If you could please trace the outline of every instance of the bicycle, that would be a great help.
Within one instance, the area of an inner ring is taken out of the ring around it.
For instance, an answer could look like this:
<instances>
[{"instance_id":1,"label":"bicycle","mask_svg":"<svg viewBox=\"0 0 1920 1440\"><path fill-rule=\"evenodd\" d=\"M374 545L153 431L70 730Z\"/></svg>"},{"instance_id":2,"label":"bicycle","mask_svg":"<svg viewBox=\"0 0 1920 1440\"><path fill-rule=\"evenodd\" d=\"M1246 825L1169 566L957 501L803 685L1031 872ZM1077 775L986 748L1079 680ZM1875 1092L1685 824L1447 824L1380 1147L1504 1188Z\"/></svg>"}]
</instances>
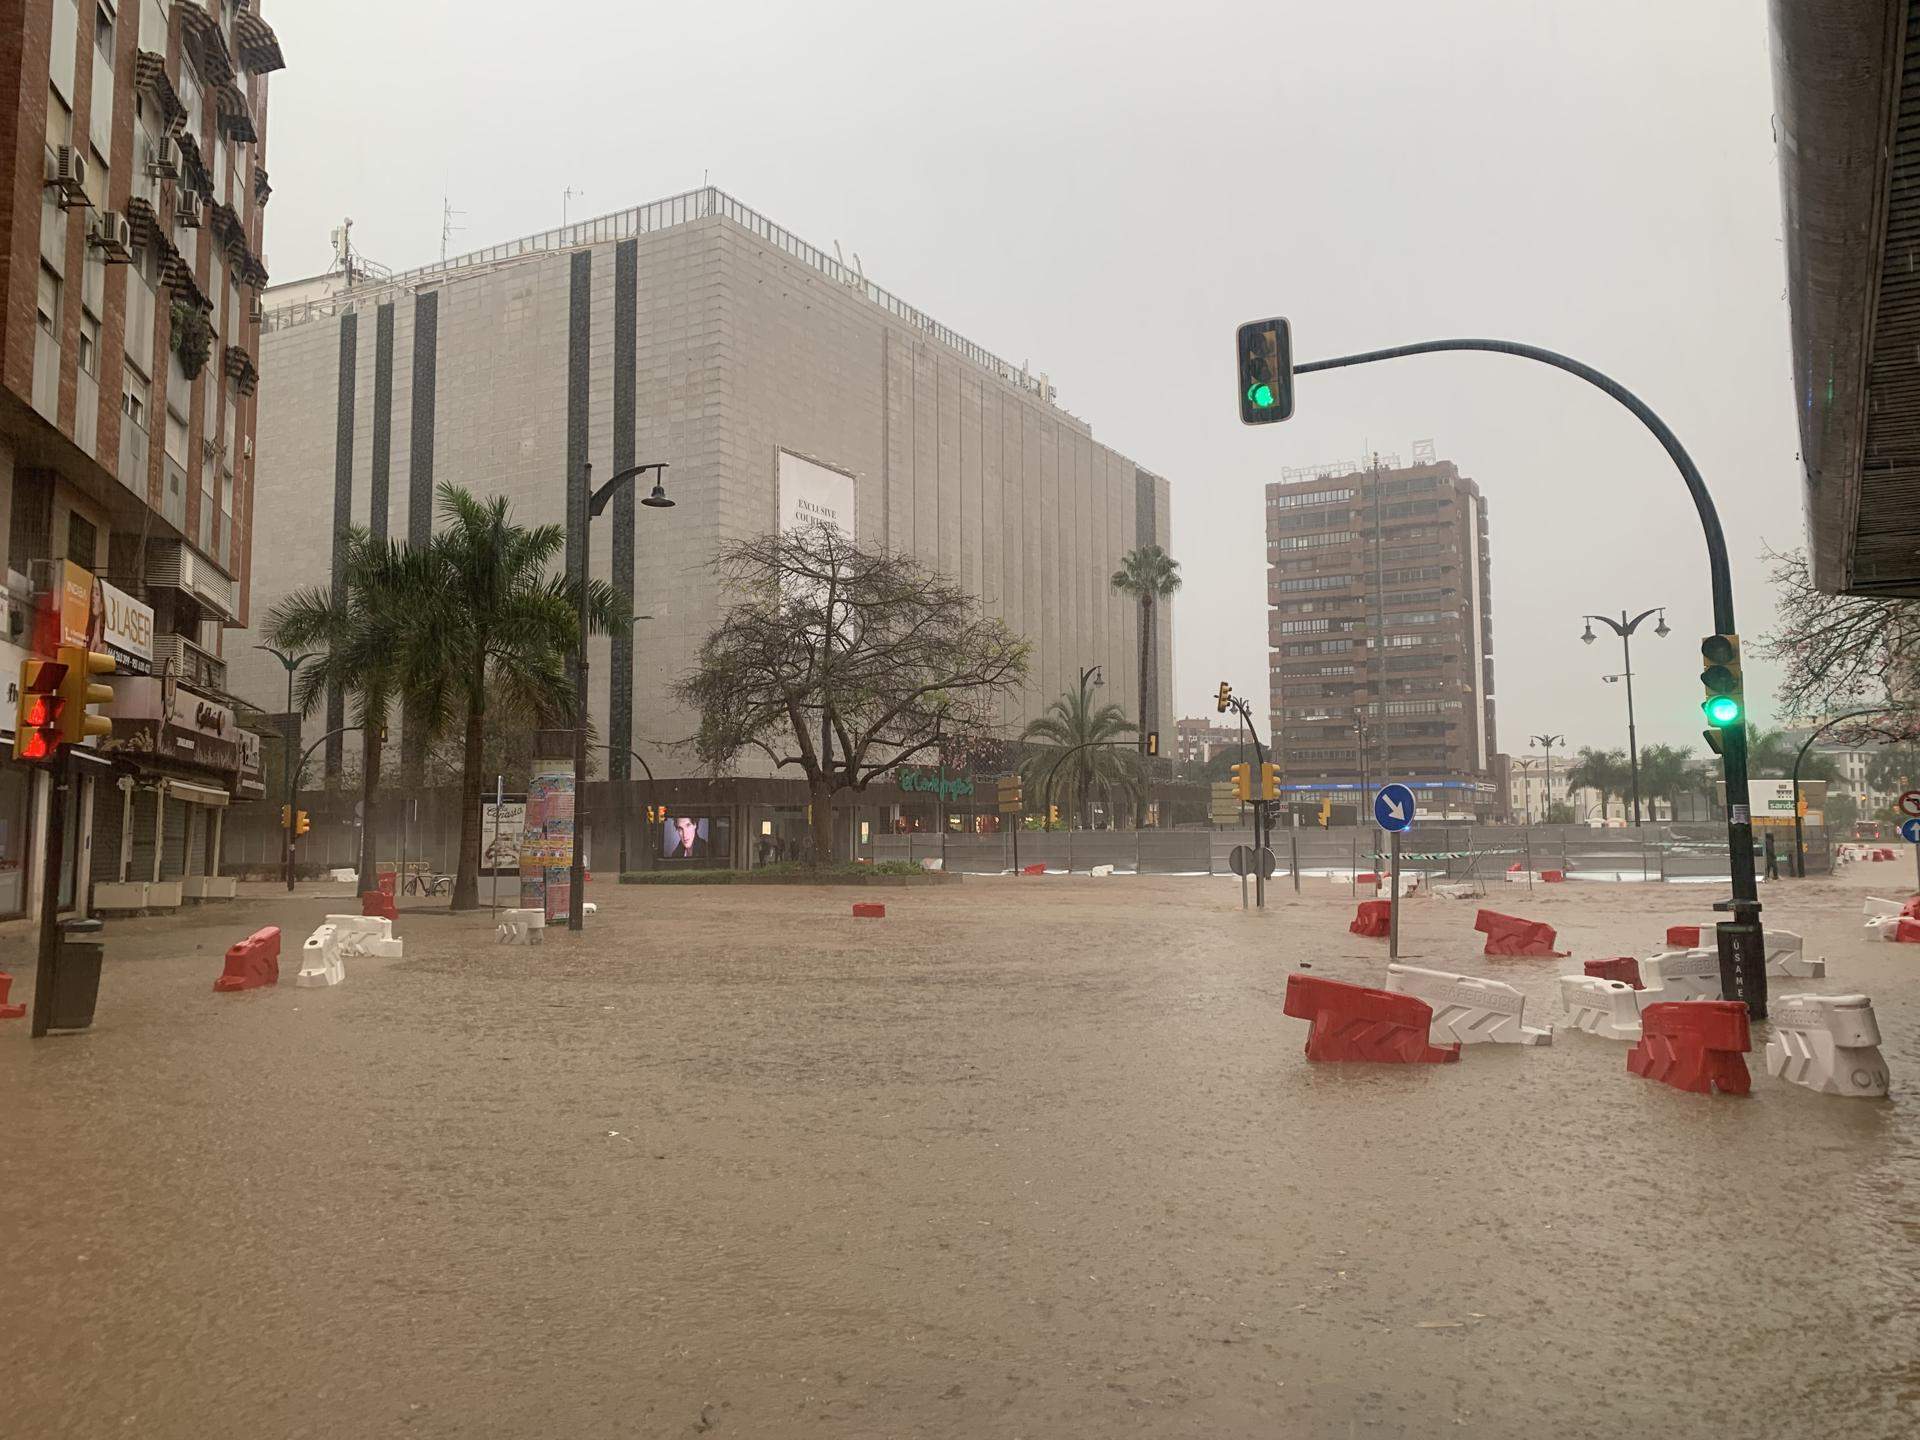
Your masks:
<instances>
[{"instance_id":1,"label":"bicycle","mask_svg":"<svg viewBox=\"0 0 1920 1440\"><path fill-rule=\"evenodd\" d=\"M400 893L409 895L434 896L450 894L454 876L417 871L404 876Z\"/></svg>"}]
</instances>

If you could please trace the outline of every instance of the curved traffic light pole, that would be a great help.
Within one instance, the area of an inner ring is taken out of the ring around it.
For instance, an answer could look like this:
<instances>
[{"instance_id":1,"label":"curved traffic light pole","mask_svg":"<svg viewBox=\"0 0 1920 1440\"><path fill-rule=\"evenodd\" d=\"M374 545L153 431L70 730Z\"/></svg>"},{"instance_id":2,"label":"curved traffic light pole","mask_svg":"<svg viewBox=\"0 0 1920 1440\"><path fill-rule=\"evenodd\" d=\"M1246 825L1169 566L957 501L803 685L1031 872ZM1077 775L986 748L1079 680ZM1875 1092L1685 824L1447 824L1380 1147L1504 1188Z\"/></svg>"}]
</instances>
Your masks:
<instances>
[{"instance_id":1,"label":"curved traffic light pole","mask_svg":"<svg viewBox=\"0 0 1920 1440\"><path fill-rule=\"evenodd\" d=\"M1727 548L1717 509L1697 467L1671 428L1641 399L1603 372L1559 352L1517 342L1483 338L1456 338L1415 343L1299 364L1293 368L1296 375L1431 353L1474 351L1512 355L1545 364L1579 377L1622 404L1655 436L1678 469L1695 505L1706 542L1715 631L1722 635L1737 635ZM1755 1019L1766 1017L1766 985L1751 823L1747 755L1747 730L1744 715L1721 731L1723 771L1726 789L1732 897L1715 908L1731 911L1733 922L1721 924L1720 951L1723 996L1744 1001Z\"/></svg>"},{"instance_id":2,"label":"curved traffic light pole","mask_svg":"<svg viewBox=\"0 0 1920 1440\"><path fill-rule=\"evenodd\" d=\"M1903 705L1877 707L1841 714L1821 724L1810 733L1797 752L1792 773L1792 797L1794 812L1794 834L1795 842L1792 872L1796 878L1805 878L1804 861L1805 857L1804 824L1800 801L1800 774L1803 761L1818 737L1846 721L1890 714L1913 713L1920 706ZM1832 844L1831 829L1827 828L1829 848Z\"/></svg>"}]
</instances>

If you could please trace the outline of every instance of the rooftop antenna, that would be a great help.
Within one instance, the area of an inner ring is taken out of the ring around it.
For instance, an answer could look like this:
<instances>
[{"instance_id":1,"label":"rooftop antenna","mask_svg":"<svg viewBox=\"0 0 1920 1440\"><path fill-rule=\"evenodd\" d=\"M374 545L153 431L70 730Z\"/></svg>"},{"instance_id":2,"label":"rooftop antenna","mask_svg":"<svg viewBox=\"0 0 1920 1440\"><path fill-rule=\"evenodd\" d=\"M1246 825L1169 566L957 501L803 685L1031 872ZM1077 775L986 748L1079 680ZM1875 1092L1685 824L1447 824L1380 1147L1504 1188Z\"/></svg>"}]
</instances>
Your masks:
<instances>
[{"instance_id":1,"label":"rooftop antenna","mask_svg":"<svg viewBox=\"0 0 1920 1440\"><path fill-rule=\"evenodd\" d=\"M584 198L586 194L585 190L568 187L563 190L563 228L568 222L567 218L571 199L576 197Z\"/></svg>"},{"instance_id":2,"label":"rooftop antenna","mask_svg":"<svg viewBox=\"0 0 1920 1440\"><path fill-rule=\"evenodd\" d=\"M351 237L352 219L348 217L330 232L330 241L333 252L333 267L345 274L350 285L352 276L352 256Z\"/></svg>"},{"instance_id":3,"label":"rooftop antenna","mask_svg":"<svg viewBox=\"0 0 1920 1440\"><path fill-rule=\"evenodd\" d=\"M454 210L450 203L450 196L443 193L443 215L441 253L440 257L443 264L447 259L451 234L465 229L465 227L454 224L454 217L463 216L466 212Z\"/></svg>"}]
</instances>

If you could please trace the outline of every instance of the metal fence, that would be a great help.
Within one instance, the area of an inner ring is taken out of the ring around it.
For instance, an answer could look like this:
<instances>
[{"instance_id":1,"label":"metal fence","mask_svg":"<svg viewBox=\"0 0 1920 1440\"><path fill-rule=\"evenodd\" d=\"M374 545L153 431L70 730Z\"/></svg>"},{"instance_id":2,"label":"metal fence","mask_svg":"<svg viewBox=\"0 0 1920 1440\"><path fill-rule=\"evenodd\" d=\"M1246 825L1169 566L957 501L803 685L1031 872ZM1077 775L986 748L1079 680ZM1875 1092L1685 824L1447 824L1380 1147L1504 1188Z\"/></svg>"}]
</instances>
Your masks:
<instances>
[{"instance_id":1,"label":"metal fence","mask_svg":"<svg viewBox=\"0 0 1920 1440\"><path fill-rule=\"evenodd\" d=\"M1572 878L1658 881L1718 878L1730 874L1726 833L1722 826L1661 824L1612 831L1576 826L1507 827L1466 825L1418 826L1403 838L1403 868L1455 880L1470 878L1498 881L1509 871L1560 871ZM1233 848L1252 843L1251 829L1180 829L1135 831L1097 830L1021 831L1018 843L1020 865L1045 864L1050 871L1083 872L1100 865L1112 865L1117 873L1227 874ZM1336 874L1380 869L1386 862L1386 840L1377 828L1276 830L1270 840L1280 873L1288 872L1296 852L1301 873ZM863 857L879 861L943 861L946 869L969 873L1001 873L1013 867L1011 836L878 835L860 850ZM1831 851L1823 830L1808 833L1808 874L1831 873ZM1787 870L1792 833L1784 832L1777 846L1782 871ZM1764 852L1756 843L1756 864Z\"/></svg>"}]
</instances>

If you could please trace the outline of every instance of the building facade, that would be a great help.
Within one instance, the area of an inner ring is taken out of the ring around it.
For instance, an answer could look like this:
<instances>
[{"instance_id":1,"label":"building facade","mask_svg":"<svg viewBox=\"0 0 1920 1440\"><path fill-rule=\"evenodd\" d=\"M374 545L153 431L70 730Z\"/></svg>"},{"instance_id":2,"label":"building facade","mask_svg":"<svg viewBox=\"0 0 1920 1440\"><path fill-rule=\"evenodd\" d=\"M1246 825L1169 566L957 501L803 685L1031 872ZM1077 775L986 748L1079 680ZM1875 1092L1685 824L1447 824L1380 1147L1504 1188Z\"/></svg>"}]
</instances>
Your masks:
<instances>
[{"instance_id":1,"label":"building facade","mask_svg":"<svg viewBox=\"0 0 1920 1440\"><path fill-rule=\"evenodd\" d=\"M1352 799L1388 779L1409 783L1422 797L1424 813L1489 819L1506 806L1492 775L1496 745L1487 508L1476 483L1426 452L1413 465L1344 463L1291 472L1266 487L1271 727L1290 800Z\"/></svg>"},{"instance_id":2,"label":"building facade","mask_svg":"<svg viewBox=\"0 0 1920 1440\"><path fill-rule=\"evenodd\" d=\"M255 615L297 587L337 583L338 536L349 523L418 545L432 533L437 482L508 496L521 523L568 523L569 479L589 463L600 480L635 462L664 461L674 509L636 509L629 491L590 527L590 574L613 582L649 620L590 647L591 710L616 780L626 780L632 750L660 777L698 772L684 742L696 723L669 695L726 606L708 567L719 547L827 509L870 547L898 549L959 580L1035 647L1027 688L1004 703L999 722L1010 733L1074 685L1082 666L1104 665L1107 698L1136 713L1138 608L1107 584L1126 550L1170 540L1169 484L1093 438L1087 424L1059 408L1047 379L998 359L717 190L708 188L396 275L358 264L342 242L338 272L269 293L261 372L275 402L262 416L259 546L277 561L256 587ZM1171 615L1164 609L1151 685L1160 715L1170 714ZM275 662L258 655L236 669L247 687L279 684Z\"/></svg>"},{"instance_id":3,"label":"building facade","mask_svg":"<svg viewBox=\"0 0 1920 1440\"><path fill-rule=\"evenodd\" d=\"M7 534L6 613L0 663L13 690L23 658L80 639L118 654L114 736L80 761L69 804L66 898L73 899L73 872L105 885L158 882L164 900L217 892L220 813L233 798L257 790L258 745L241 731L226 677L224 631L246 617L264 207L270 191L263 159L268 77L284 60L258 0L19 0L0 15L0 188L10 202L0 233L0 289L6 300L0 362L0 524ZM28 910L49 781L12 763L0 760L0 915Z\"/></svg>"},{"instance_id":4,"label":"building facade","mask_svg":"<svg viewBox=\"0 0 1920 1440\"><path fill-rule=\"evenodd\" d=\"M1222 750L1234 748L1243 742L1244 736L1241 727L1221 725L1206 717L1182 717L1175 724L1175 762L1182 766L1192 763L1205 763Z\"/></svg>"}]
</instances>

